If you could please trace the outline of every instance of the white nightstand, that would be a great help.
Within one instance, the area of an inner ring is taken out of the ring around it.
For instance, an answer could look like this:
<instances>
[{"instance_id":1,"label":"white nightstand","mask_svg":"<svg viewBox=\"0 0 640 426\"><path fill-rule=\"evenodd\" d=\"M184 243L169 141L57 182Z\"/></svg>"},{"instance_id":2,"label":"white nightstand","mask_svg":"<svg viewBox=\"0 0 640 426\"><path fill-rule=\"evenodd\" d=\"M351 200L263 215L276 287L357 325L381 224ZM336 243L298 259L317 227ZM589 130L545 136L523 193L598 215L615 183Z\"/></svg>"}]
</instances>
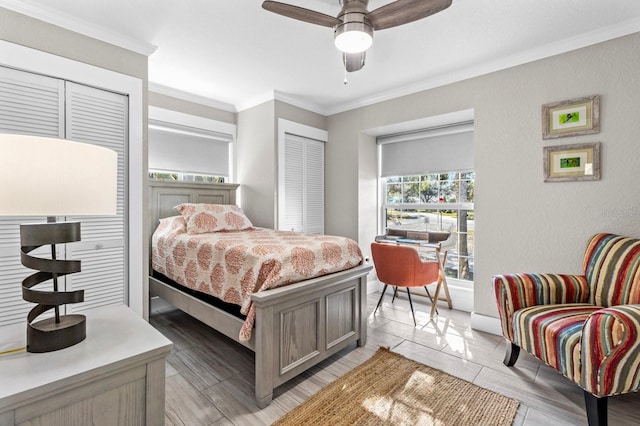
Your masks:
<instances>
[{"instance_id":1,"label":"white nightstand","mask_svg":"<svg viewBox=\"0 0 640 426\"><path fill-rule=\"evenodd\" d=\"M47 353L28 353L24 351L0 356L0 426L27 423L44 425L164 425L165 359L171 350L173 343L125 306L113 306L87 312L87 338L82 342L69 348ZM16 346L24 345L26 338L26 324L18 324L0 329L0 343L16 342Z\"/></svg>"}]
</instances>

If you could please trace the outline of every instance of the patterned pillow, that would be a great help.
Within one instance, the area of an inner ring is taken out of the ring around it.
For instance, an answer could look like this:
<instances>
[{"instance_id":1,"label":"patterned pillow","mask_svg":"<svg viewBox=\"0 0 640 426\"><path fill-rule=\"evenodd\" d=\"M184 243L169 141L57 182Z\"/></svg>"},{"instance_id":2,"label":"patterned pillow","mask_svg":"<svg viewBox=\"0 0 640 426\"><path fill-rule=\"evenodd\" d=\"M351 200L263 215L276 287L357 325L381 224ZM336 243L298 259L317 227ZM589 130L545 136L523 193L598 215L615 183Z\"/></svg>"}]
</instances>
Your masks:
<instances>
[{"instance_id":1,"label":"patterned pillow","mask_svg":"<svg viewBox=\"0 0 640 426\"><path fill-rule=\"evenodd\" d=\"M156 230L160 231L169 230L169 232L178 231L178 233L184 233L187 231L185 219L181 216L170 216L172 217L163 218L159 219L159 224Z\"/></svg>"},{"instance_id":2,"label":"patterned pillow","mask_svg":"<svg viewBox=\"0 0 640 426\"><path fill-rule=\"evenodd\" d=\"M187 228L187 233L192 234L196 234L223 231L235 231L253 228L253 225L240 208L234 205L206 204L183 203L175 207L185 219Z\"/></svg>"}]
</instances>

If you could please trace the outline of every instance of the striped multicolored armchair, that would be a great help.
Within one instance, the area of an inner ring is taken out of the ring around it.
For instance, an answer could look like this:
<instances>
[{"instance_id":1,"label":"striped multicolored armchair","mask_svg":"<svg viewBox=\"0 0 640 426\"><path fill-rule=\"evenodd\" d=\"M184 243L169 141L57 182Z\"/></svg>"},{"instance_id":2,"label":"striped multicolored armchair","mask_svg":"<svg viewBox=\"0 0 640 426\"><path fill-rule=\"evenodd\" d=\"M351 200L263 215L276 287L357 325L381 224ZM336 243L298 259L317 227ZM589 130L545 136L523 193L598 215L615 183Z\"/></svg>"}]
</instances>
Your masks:
<instances>
[{"instance_id":1,"label":"striped multicolored armchair","mask_svg":"<svg viewBox=\"0 0 640 426\"><path fill-rule=\"evenodd\" d=\"M597 234L589 241L583 261L584 275L539 274L531 273L500 275L492 277L504 336L508 341L504 362L508 367L515 364L521 348L543 361L583 388L589 425L607 425L607 397L638 391L640 387L640 240L611 234Z\"/></svg>"}]
</instances>

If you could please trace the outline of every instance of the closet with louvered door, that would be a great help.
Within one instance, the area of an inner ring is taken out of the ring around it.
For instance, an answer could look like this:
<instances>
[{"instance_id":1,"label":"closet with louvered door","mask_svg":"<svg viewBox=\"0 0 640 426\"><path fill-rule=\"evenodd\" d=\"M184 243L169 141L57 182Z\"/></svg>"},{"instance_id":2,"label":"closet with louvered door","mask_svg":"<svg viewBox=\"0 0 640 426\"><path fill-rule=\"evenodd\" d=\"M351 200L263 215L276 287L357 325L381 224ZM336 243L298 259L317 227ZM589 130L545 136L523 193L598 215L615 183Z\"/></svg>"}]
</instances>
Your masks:
<instances>
[{"instance_id":1,"label":"closet with louvered door","mask_svg":"<svg viewBox=\"0 0 640 426\"><path fill-rule=\"evenodd\" d=\"M279 186L279 197L283 197L283 203L280 203L279 222L278 228L282 230L322 234L324 233L324 142L292 134L285 133L283 148L284 152L279 156L280 160L279 166L282 170L282 181Z\"/></svg>"},{"instance_id":2,"label":"closet with louvered door","mask_svg":"<svg viewBox=\"0 0 640 426\"><path fill-rule=\"evenodd\" d=\"M66 276L68 290L85 289L84 303L67 305L67 311L78 312L106 305L126 303L126 240L126 198L125 188L127 164L126 159L127 138L128 100L126 96L66 81L66 138L80 142L89 143L111 149L118 153L117 215L113 216L67 217L67 221L80 221L82 241L66 246L66 255L68 259L82 260L82 272Z\"/></svg>"},{"instance_id":3,"label":"closet with louvered door","mask_svg":"<svg viewBox=\"0 0 640 426\"><path fill-rule=\"evenodd\" d=\"M58 220L80 220L82 224L82 242L57 246L57 258L82 259L82 272L60 279L59 284L65 288L85 288L85 302L77 306L65 305L67 312L85 310L108 304L120 304L126 302L127 287L126 234L126 182L128 115L128 100L126 96L81 85L55 78L39 75L0 66L0 133L27 134L70 139L109 147L118 152L118 214L114 217L94 217L60 218ZM0 216L0 326L25 321L27 313L34 305L23 301L21 291L21 280L34 272L21 265L19 251L20 244L19 227L21 223L44 222L46 218L34 217L28 218ZM33 253L38 256L49 257L49 248L43 247ZM51 166L50 173L55 173L55 165Z\"/></svg>"}]
</instances>

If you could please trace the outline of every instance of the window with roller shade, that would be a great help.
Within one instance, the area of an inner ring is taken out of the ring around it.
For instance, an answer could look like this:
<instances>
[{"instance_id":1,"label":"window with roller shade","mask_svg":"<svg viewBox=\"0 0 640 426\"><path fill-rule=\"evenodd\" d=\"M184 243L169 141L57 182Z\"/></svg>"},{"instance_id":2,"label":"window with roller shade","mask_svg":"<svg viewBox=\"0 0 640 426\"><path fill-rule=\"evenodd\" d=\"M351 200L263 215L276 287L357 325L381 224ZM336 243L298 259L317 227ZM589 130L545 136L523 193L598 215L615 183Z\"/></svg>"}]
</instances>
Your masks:
<instances>
[{"instance_id":1,"label":"window with roller shade","mask_svg":"<svg viewBox=\"0 0 640 426\"><path fill-rule=\"evenodd\" d=\"M158 179L180 180L210 182L224 182L230 180L233 135L227 133L162 121L149 119L149 163L150 177Z\"/></svg>"},{"instance_id":2,"label":"window with roller shade","mask_svg":"<svg viewBox=\"0 0 640 426\"><path fill-rule=\"evenodd\" d=\"M381 173L380 182L383 194L382 207L383 233L394 229L414 231L446 231L453 232L455 245L449 249L445 272L449 277L465 281L473 281L474 251L474 189L475 175L473 171L473 122L468 122L414 132L378 137L380 147Z\"/></svg>"}]
</instances>

